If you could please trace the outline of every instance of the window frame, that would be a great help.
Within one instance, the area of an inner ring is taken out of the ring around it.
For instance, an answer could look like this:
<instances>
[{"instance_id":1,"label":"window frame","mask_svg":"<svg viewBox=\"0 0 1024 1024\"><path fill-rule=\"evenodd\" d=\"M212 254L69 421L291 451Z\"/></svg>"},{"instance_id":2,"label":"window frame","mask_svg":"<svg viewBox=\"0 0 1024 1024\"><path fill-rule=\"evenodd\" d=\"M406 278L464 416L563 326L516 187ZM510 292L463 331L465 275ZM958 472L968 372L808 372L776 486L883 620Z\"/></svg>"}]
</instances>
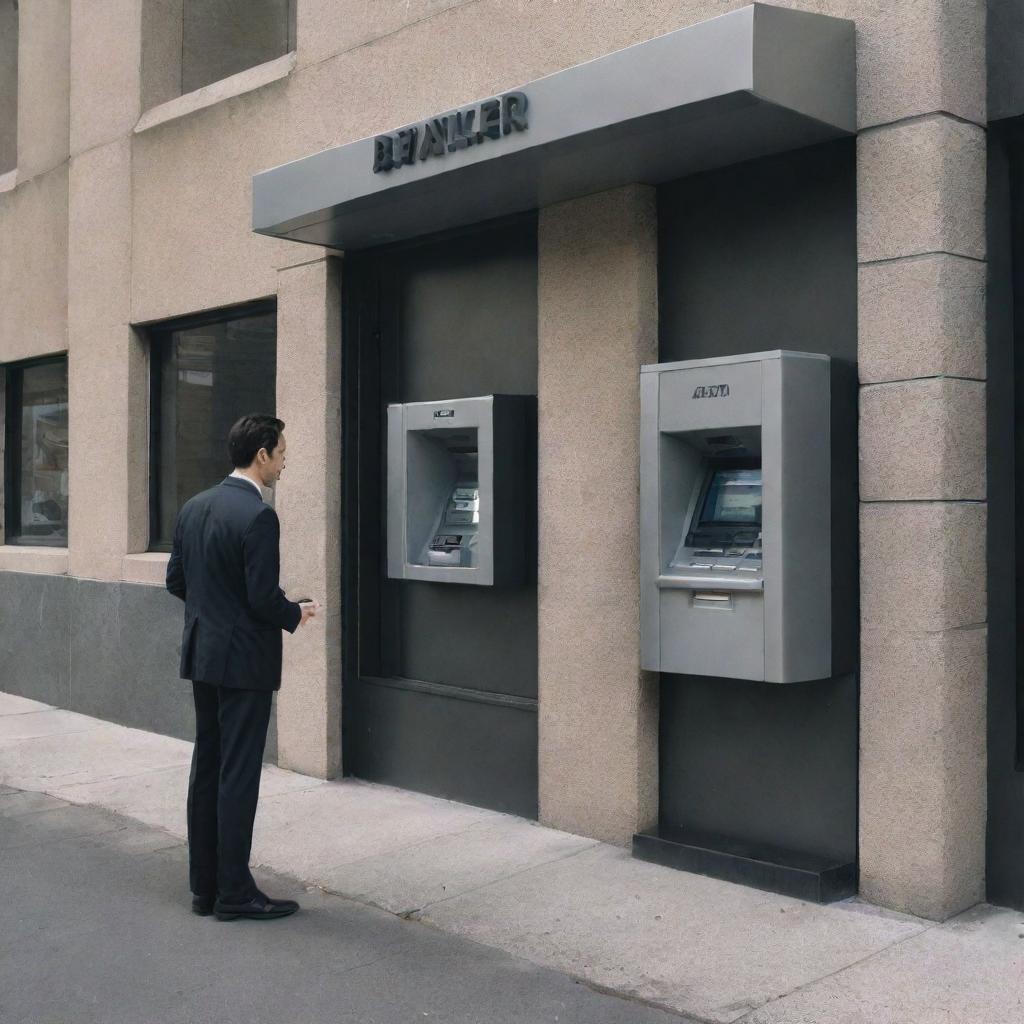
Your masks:
<instances>
[{"instance_id":1,"label":"window frame","mask_svg":"<svg viewBox=\"0 0 1024 1024\"><path fill-rule=\"evenodd\" d=\"M278 304L275 296L238 305L138 326L147 344L149 375L149 463L148 502L149 506L147 552L168 553L172 550L172 541L159 541L161 481L163 467L160 455L160 429L163 403L159 362L154 356L158 345L170 345L174 333L250 317L274 314L276 319Z\"/></svg>"},{"instance_id":2,"label":"window frame","mask_svg":"<svg viewBox=\"0 0 1024 1024\"><path fill-rule=\"evenodd\" d=\"M57 538L23 535L21 516L21 469L23 390L24 370L41 366L60 364L69 365L67 352L10 363L3 366L5 407L4 412L4 457L3 474L4 492L3 503L4 525L3 542L5 546L48 547L68 549L69 537Z\"/></svg>"}]
</instances>

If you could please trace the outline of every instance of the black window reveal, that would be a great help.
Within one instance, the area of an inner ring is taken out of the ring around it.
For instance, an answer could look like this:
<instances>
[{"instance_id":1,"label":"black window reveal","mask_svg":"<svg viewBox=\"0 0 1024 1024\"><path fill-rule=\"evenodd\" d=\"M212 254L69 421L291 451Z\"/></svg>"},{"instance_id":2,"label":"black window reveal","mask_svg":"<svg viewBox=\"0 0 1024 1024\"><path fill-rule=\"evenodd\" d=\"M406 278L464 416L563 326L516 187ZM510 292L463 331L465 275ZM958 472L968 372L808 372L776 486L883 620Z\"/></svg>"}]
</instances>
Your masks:
<instances>
[{"instance_id":1,"label":"black window reveal","mask_svg":"<svg viewBox=\"0 0 1024 1024\"><path fill-rule=\"evenodd\" d=\"M68 366L66 357L60 357L6 366L5 523L5 541L9 544L68 546Z\"/></svg>"},{"instance_id":2,"label":"black window reveal","mask_svg":"<svg viewBox=\"0 0 1024 1024\"><path fill-rule=\"evenodd\" d=\"M181 57L182 65L182 92L187 93L252 67L284 55L295 47L295 0L186 0L180 5L182 12Z\"/></svg>"},{"instance_id":3,"label":"black window reveal","mask_svg":"<svg viewBox=\"0 0 1024 1024\"><path fill-rule=\"evenodd\" d=\"M18 0L0 0L0 176L17 167L18 55L19 25Z\"/></svg>"},{"instance_id":4,"label":"black window reveal","mask_svg":"<svg viewBox=\"0 0 1024 1024\"><path fill-rule=\"evenodd\" d=\"M216 315L164 323L148 330L151 345L150 468L150 550L170 550L177 511L189 497L220 482L232 469L227 452L227 436L232 423L247 413L275 414L276 383L276 313L272 302L220 312Z\"/></svg>"}]
</instances>

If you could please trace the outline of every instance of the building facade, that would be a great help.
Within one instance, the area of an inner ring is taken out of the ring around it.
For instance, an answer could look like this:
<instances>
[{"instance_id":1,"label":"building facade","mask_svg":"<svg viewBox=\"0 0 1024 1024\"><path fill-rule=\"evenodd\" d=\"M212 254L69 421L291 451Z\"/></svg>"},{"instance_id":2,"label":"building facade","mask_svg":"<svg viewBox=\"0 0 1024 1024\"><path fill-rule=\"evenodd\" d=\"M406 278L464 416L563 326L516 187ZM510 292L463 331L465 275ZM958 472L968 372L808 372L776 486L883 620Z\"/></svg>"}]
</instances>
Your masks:
<instances>
[{"instance_id":1,"label":"building facade","mask_svg":"<svg viewBox=\"0 0 1024 1024\"><path fill-rule=\"evenodd\" d=\"M273 499L282 523L282 584L326 603L321 622L288 639L269 755L283 767L325 778L344 773L509 811L616 844L653 842L667 862L810 895L843 871L867 901L940 920L984 899L1024 908L1024 693L1018 682L1019 421L1024 373L1015 357L1020 266L1024 4L1007 0L794 0L778 9L731 0L381 0L207 0L0 0L0 322L5 468L0 580L0 689L138 727L190 738L190 691L176 676L182 609L162 588L170 528L180 501L226 474L225 429L241 411L273 411L288 424L288 467ZM818 353L856 371L832 529L850 542L832 590L859 626L848 660L829 678L787 685L644 670L640 652L640 366L782 349ZM521 470L526 573L514 586L486 588L389 577L386 406L496 394L536 398ZM432 138L441 114L463 134Z\"/></svg>"}]
</instances>

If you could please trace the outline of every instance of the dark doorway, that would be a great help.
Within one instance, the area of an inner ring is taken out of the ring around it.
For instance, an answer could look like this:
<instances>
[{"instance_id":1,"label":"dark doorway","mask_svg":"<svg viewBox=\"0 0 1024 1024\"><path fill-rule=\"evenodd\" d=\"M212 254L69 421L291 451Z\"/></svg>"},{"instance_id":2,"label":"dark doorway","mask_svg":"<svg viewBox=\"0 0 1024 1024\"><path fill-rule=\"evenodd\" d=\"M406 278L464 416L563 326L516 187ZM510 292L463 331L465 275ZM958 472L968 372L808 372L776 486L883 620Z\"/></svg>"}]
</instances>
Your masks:
<instances>
[{"instance_id":1,"label":"dark doorway","mask_svg":"<svg viewBox=\"0 0 1024 1024\"><path fill-rule=\"evenodd\" d=\"M386 407L389 402L437 401L498 393L537 395L537 266L535 218L531 216L413 244L350 255L345 261L344 386L344 761L347 774L529 817L537 815L537 712L536 452L533 444L524 482L528 498L528 580L517 587L492 587L391 580L386 577Z\"/></svg>"}]
</instances>

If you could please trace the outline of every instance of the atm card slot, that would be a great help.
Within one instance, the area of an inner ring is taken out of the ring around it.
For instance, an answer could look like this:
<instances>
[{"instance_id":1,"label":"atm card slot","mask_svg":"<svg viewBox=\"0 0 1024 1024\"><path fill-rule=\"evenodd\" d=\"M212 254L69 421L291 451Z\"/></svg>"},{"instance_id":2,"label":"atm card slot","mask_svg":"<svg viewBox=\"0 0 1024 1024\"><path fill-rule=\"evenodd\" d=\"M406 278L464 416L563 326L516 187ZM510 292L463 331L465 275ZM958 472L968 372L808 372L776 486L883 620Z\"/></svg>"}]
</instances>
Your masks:
<instances>
[{"instance_id":1,"label":"atm card slot","mask_svg":"<svg viewBox=\"0 0 1024 1024\"><path fill-rule=\"evenodd\" d=\"M695 574L686 576L662 575L657 576L657 586L662 589L704 590L724 590L763 591L763 580L759 578L741 577L734 576L700 575Z\"/></svg>"}]
</instances>

